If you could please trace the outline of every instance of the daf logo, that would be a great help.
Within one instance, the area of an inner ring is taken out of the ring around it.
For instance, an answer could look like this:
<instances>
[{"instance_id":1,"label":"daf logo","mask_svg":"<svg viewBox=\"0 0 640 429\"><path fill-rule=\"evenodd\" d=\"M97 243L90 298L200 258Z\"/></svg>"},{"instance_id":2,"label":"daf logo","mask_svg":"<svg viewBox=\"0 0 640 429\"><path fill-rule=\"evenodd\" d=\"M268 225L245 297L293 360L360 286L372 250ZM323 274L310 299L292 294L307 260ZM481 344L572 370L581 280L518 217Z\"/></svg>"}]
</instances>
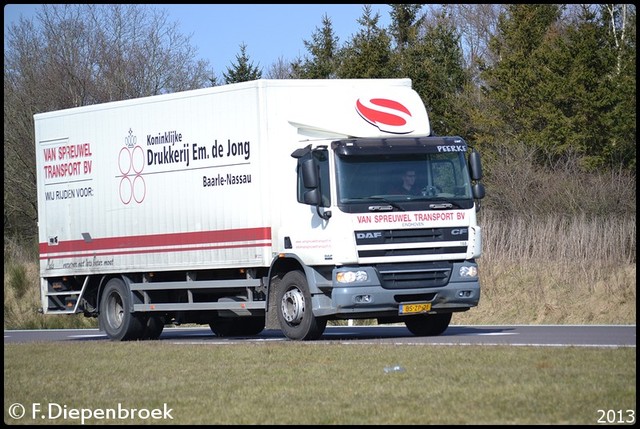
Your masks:
<instances>
[{"instance_id":1,"label":"daf logo","mask_svg":"<svg viewBox=\"0 0 640 429\"><path fill-rule=\"evenodd\" d=\"M459 229L452 229L451 231L451 235L463 235L467 233L467 228L461 228Z\"/></svg>"},{"instance_id":2,"label":"daf logo","mask_svg":"<svg viewBox=\"0 0 640 429\"><path fill-rule=\"evenodd\" d=\"M380 238L383 236L382 232L359 232L355 234L358 239L373 239Z\"/></svg>"}]
</instances>

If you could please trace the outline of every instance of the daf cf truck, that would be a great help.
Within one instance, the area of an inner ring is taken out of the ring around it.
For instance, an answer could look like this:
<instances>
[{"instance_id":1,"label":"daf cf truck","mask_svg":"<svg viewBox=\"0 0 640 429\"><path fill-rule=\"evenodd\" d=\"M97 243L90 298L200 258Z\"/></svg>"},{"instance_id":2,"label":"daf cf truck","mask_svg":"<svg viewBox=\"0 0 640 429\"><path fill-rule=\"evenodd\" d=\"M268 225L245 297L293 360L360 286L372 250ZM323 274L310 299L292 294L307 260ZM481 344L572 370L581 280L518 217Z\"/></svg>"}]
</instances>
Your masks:
<instances>
[{"instance_id":1,"label":"daf cf truck","mask_svg":"<svg viewBox=\"0 0 640 429\"><path fill-rule=\"evenodd\" d=\"M42 313L53 315L81 313L98 319L98 325L111 340L157 339L166 324L205 324L218 336L252 336L266 329L278 329L291 340L315 340L321 337L329 320L374 319L379 323L402 323L417 336L439 335L447 329L454 313L468 310L479 305L480 285L477 261L481 254L481 232L476 215L484 190L479 154L459 136L434 136L425 107L408 79L261 80L34 114L37 167L38 217ZM410 174L414 191L403 191L403 175Z\"/></svg>"}]
</instances>

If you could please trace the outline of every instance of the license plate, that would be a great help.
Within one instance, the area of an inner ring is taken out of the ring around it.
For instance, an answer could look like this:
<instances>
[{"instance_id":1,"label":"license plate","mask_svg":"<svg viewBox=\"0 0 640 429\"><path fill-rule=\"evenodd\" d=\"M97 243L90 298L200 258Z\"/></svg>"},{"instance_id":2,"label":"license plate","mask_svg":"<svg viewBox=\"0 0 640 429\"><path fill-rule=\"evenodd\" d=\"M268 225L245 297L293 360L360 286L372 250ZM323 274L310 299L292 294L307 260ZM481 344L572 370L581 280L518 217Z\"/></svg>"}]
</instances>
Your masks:
<instances>
[{"instance_id":1,"label":"license plate","mask_svg":"<svg viewBox=\"0 0 640 429\"><path fill-rule=\"evenodd\" d=\"M399 308L399 314L401 315L412 314L425 313L431 310L431 303L413 303L411 304L401 304Z\"/></svg>"}]
</instances>

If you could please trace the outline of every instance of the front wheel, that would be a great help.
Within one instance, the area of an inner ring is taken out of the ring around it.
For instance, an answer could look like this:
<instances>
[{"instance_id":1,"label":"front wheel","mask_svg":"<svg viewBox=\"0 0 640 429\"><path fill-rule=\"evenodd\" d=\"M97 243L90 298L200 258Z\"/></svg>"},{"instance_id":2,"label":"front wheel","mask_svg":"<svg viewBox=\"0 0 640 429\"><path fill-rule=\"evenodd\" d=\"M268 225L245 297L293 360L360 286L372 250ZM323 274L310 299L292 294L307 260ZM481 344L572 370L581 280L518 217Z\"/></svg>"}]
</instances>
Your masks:
<instances>
[{"instance_id":1,"label":"front wheel","mask_svg":"<svg viewBox=\"0 0 640 429\"><path fill-rule=\"evenodd\" d=\"M448 327L452 317L452 313L450 311L449 313L429 314L410 316L406 316L405 324L411 333L417 336L437 336L443 333Z\"/></svg>"},{"instance_id":2,"label":"front wheel","mask_svg":"<svg viewBox=\"0 0 640 429\"><path fill-rule=\"evenodd\" d=\"M298 271L293 271L286 274L283 278L276 295L277 311L278 319L281 329L285 336L293 340L315 340L321 337L326 327L327 319L315 317L312 311L312 306L311 295L306 278L302 272Z\"/></svg>"},{"instance_id":3,"label":"front wheel","mask_svg":"<svg viewBox=\"0 0 640 429\"><path fill-rule=\"evenodd\" d=\"M100 301L100 305L99 322L101 327L110 339L120 341L140 339L144 331L145 327L139 317L136 317L132 312L132 307L131 296L128 288L120 278L113 278L107 282Z\"/></svg>"}]
</instances>

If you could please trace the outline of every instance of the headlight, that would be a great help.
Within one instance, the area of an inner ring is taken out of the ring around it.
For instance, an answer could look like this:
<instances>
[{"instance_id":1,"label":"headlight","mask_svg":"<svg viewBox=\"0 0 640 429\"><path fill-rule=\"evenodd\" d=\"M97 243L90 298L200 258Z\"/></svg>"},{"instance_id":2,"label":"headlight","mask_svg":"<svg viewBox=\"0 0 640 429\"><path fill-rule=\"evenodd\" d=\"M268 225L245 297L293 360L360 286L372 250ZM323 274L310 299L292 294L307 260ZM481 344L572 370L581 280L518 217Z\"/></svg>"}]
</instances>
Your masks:
<instances>
[{"instance_id":1,"label":"headlight","mask_svg":"<svg viewBox=\"0 0 640 429\"><path fill-rule=\"evenodd\" d=\"M361 270L357 271L341 271L336 274L336 279L338 283L346 283L363 282L368 280L368 276L366 272Z\"/></svg>"},{"instance_id":2,"label":"headlight","mask_svg":"<svg viewBox=\"0 0 640 429\"><path fill-rule=\"evenodd\" d=\"M459 273L461 277L477 277L478 275L478 271L477 267L473 266L462 266L460 269Z\"/></svg>"}]
</instances>

